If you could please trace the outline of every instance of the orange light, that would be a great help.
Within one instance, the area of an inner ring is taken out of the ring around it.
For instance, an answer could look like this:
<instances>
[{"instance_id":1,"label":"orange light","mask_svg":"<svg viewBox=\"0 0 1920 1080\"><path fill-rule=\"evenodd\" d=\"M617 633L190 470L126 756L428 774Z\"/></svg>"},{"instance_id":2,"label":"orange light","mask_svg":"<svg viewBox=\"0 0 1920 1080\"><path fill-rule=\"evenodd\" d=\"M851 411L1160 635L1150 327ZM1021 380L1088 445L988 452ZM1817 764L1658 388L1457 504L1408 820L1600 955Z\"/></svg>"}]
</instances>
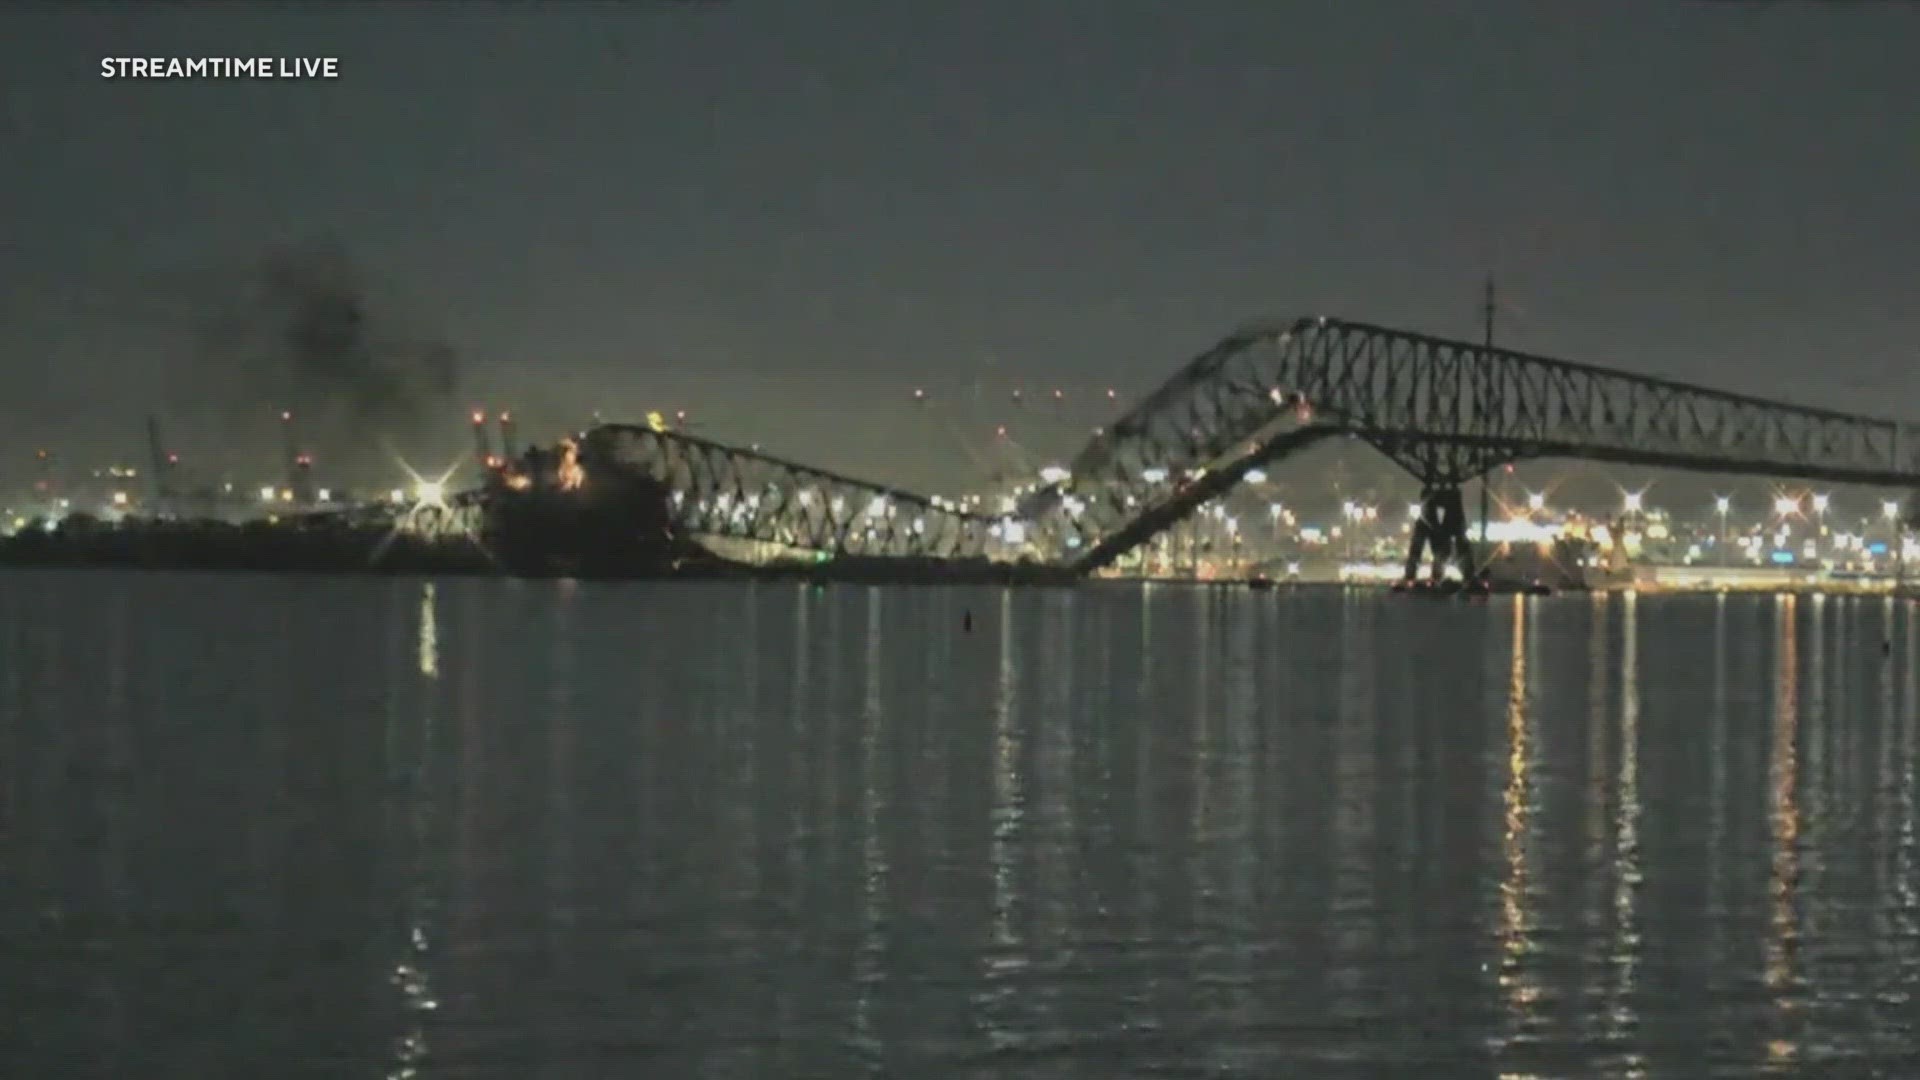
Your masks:
<instances>
[{"instance_id":1,"label":"orange light","mask_svg":"<svg viewBox=\"0 0 1920 1080\"><path fill-rule=\"evenodd\" d=\"M577 490L584 484L584 471L578 460L578 446L572 439L563 439L561 443L562 458L557 471L557 481L562 490Z\"/></svg>"}]
</instances>

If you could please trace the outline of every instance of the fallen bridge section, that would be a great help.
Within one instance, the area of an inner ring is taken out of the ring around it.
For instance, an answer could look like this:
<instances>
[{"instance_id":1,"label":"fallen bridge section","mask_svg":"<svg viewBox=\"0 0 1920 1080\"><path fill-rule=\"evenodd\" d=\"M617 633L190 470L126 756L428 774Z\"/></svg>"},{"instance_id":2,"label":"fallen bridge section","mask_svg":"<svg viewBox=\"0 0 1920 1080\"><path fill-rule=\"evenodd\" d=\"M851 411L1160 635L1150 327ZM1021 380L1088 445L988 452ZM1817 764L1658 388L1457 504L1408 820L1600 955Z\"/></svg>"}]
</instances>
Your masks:
<instances>
[{"instance_id":1,"label":"fallen bridge section","mask_svg":"<svg viewBox=\"0 0 1920 1080\"><path fill-rule=\"evenodd\" d=\"M609 424L585 432L579 442L579 459L589 484L595 471L609 467L637 472L658 481L669 491L673 527L686 533L839 556L940 560L979 560L1011 557L1016 549L999 538L1005 533L999 522L896 488L863 481L678 432L637 425Z\"/></svg>"}]
</instances>

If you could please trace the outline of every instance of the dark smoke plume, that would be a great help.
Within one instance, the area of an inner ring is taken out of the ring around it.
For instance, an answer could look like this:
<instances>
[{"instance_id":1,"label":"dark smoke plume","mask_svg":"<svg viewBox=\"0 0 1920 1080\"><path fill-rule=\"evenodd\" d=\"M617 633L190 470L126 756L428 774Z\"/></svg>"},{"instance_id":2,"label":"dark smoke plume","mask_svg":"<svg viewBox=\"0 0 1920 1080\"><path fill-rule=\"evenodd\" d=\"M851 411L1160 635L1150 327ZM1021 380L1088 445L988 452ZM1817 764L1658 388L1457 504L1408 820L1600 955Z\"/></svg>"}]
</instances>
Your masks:
<instances>
[{"instance_id":1,"label":"dark smoke plume","mask_svg":"<svg viewBox=\"0 0 1920 1080\"><path fill-rule=\"evenodd\" d=\"M257 443L254 432L271 439L271 418L284 408L294 411L306 447L336 461L367 458L380 444L408 444L419 433L453 426L453 395L459 384L458 355L450 343L409 331L392 311L376 308L362 272L339 246L325 243L271 251L242 279L221 286L210 317L201 320L191 358L177 373L176 396L190 399L193 413L212 409L235 441Z\"/></svg>"},{"instance_id":2,"label":"dark smoke plume","mask_svg":"<svg viewBox=\"0 0 1920 1080\"><path fill-rule=\"evenodd\" d=\"M409 340L387 314L375 314L360 273L343 251L328 245L272 252L262 262L252 288L223 319L213 344L232 359L256 358L253 370L261 390L280 396L287 404L321 408L332 417L376 425L420 419L433 406L446 404L457 385L457 363L453 347L441 342Z\"/></svg>"}]
</instances>

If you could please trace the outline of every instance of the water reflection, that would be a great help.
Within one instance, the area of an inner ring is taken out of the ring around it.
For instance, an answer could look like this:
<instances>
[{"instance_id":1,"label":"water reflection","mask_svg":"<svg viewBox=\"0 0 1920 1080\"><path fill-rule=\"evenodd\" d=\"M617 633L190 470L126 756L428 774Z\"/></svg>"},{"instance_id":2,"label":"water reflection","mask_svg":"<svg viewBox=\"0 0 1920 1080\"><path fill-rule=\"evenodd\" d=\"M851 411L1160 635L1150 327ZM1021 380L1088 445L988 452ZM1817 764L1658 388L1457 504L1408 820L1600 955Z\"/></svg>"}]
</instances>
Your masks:
<instances>
[{"instance_id":1,"label":"water reflection","mask_svg":"<svg viewBox=\"0 0 1920 1080\"><path fill-rule=\"evenodd\" d=\"M438 1007L431 971L431 947L428 928L437 911L432 897L428 854L432 842L432 812L437 803L432 785L433 700L429 696L417 714L418 724L399 723L401 742L388 742L388 753L399 765L400 833L395 839L404 870L405 933L400 954L393 966L390 980L400 995L401 1032L394 1041L392 1061L386 1073L390 1080L412 1080L427 1064L430 1052L426 1021ZM439 679L438 612L436 587L430 582L422 584L418 618L418 673L426 681ZM397 704L398 694L389 699Z\"/></svg>"},{"instance_id":2,"label":"water reflection","mask_svg":"<svg viewBox=\"0 0 1920 1080\"><path fill-rule=\"evenodd\" d=\"M1620 696L1617 739L1619 763L1615 786L1616 807L1613 838L1612 944L1609 959L1613 970L1612 999L1609 1010L1608 1038L1623 1051L1618 1067L1628 1077L1644 1074L1643 1056L1631 1042L1638 1020L1634 1007L1643 942L1638 901L1642 885L1640 825L1643 809L1640 786L1640 748L1639 595L1630 590L1621 597Z\"/></svg>"},{"instance_id":3,"label":"water reflection","mask_svg":"<svg viewBox=\"0 0 1920 1080\"><path fill-rule=\"evenodd\" d=\"M1800 1049L1793 1023L1798 1006L1794 951L1797 940L1796 894L1799 882L1799 844L1801 825L1796 789L1798 780L1799 670L1797 598L1791 594L1779 597L1776 622L1776 669L1770 761L1768 820L1772 841L1768 932L1766 938L1764 980L1770 994L1774 1017L1765 1051L1768 1064L1777 1067L1790 1063Z\"/></svg>"},{"instance_id":4,"label":"water reflection","mask_svg":"<svg viewBox=\"0 0 1920 1080\"><path fill-rule=\"evenodd\" d=\"M1001 591L998 606L998 657L990 715L992 755L989 859L992 879L992 947L984 953L980 1004L986 1014L981 1021L995 1050L1008 1050L1017 1043L1017 1034L993 1017L1009 1001L1013 988L1008 984L1026 965L1015 915L1017 869L1014 856L1022 842L1025 810L1020 771L1021 754L1016 735L1018 719L1015 706L1018 684L1013 623L1013 592Z\"/></svg>"},{"instance_id":5,"label":"water reflection","mask_svg":"<svg viewBox=\"0 0 1920 1080\"><path fill-rule=\"evenodd\" d=\"M1501 946L1500 982L1510 1016L1510 1040L1527 1036L1537 1019L1533 1011L1541 992L1529 960L1534 950L1535 917L1529 865L1529 849L1532 843L1534 749L1532 743L1531 689L1528 672L1528 654L1532 643L1527 616L1531 600L1517 596L1512 599L1511 657L1506 715L1507 760L1505 785L1502 793L1503 811L1502 851L1506 868L1500 884L1500 921L1497 933Z\"/></svg>"},{"instance_id":6,"label":"water reflection","mask_svg":"<svg viewBox=\"0 0 1920 1080\"><path fill-rule=\"evenodd\" d=\"M853 1042L870 1067L879 1067L884 1051L873 1017L876 997L885 991L886 914L885 907L888 867L882 846L880 819L887 809L887 794L882 790L880 742L883 720L881 644L882 636L880 589L867 589L864 693L861 708L861 902L863 926L854 976L858 990L853 1027Z\"/></svg>"},{"instance_id":7,"label":"water reflection","mask_svg":"<svg viewBox=\"0 0 1920 1080\"><path fill-rule=\"evenodd\" d=\"M1910 605L1752 597L1511 598L1473 606L1400 604L1362 592L1267 594L1095 587L1069 592L373 582L323 590L285 581L26 576L0 592L0 776L7 780L0 932L8 958L0 1076L551 1076L1152 1075L1689 1076L1898 1074L1920 1047L1910 1027L1920 976L1915 807L1916 638ZM221 618L181 621L184 597Z\"/></svg>"}]
</instances>

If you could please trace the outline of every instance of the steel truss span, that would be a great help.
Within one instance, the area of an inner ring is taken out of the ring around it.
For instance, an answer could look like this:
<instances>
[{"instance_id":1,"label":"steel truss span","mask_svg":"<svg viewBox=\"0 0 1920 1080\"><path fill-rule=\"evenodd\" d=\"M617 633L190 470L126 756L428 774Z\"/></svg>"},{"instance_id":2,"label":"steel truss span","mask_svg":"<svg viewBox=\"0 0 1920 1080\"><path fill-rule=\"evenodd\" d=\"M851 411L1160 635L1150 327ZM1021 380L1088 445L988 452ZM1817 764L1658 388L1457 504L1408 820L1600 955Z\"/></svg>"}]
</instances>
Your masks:
<instances>
[{"instance_id":1,"label":"steel truss span","mask_svg":"<svg viewBox=\"0 0 1920 1080\"><path fill-rule=\"evenodd\" d=\"M987 557L995 528L994 520L960 511L906 491L857 480L689 435L633 425L609 424L588 431L581 441L581 459L591 485L595 469L610 464L648 477L668 488L674 525L692 534L771 544L806 551L865 556L950 559Z\"/></svg>"},{"instance_id":2,"label":"steel truss span","mask_svg":"<svg viewBox=\"0 0 1920 1080\"><path fill-rule=\"evenodd\" d=\"M1450 489L1505 463L1534 458L1565 457L1656 467L1903 487L1920 484L1920 428L1327 317L1249 326L1198 357L1094 441L1070 464L1071 477L1043 491L1021 508L1061 541L1066 559L1082 569L1097 569L1174 523L1262 463L1329 435L1357 436L1385 453L1432 490Z\"/></svg>"}]
</instances>

